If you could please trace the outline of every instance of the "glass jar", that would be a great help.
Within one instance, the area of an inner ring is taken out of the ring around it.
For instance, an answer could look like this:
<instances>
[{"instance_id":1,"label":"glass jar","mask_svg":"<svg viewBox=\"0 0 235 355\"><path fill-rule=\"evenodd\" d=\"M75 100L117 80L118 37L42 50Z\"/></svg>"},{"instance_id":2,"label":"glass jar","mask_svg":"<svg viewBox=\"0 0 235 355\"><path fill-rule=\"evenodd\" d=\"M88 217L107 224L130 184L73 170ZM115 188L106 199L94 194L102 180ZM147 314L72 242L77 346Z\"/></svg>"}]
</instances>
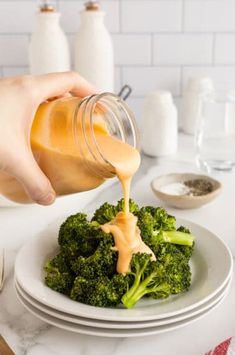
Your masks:
<instances>
[{"instance_id":1,"label":"glass jar","mask_svg":"<svg viewBox=\"0 0 235 355\"><path fill-rule=\"evenodd\" d=\"M133 114L124 101L109 92L83 98L71 97L60 98L53 101L49 101L41 104L36 113L31 132L31 146L35 159L42 170L49 179L57 195L65 195L93 189L102 184L107 178L111 178L116 175L114 167L110 161L107 146L104 145L105 140L109 139L109 144L119 141L130 145L137 149L139 148L139 139L137 126ZM32 202L25 192L23 187L15 178L1 172L0 177L0 188L3 195L13 201L23 203L27 203ZM119 154L118 149L115 154Z\"/></svg>"},{"instance_id":2,"label":"glass jar","mask_svg":"<svg viewBox=\"0 0 235 355\"><path fill-rule=\"evenodd\" d=\"M235 172L235 95L233 91L227 92L215 92L201 97L201 101L199 113L197 121L197 127L195 136L196 154L196 162L199 168L204 171L211 174L216 173Z\"/></svg>"}]
</instances>

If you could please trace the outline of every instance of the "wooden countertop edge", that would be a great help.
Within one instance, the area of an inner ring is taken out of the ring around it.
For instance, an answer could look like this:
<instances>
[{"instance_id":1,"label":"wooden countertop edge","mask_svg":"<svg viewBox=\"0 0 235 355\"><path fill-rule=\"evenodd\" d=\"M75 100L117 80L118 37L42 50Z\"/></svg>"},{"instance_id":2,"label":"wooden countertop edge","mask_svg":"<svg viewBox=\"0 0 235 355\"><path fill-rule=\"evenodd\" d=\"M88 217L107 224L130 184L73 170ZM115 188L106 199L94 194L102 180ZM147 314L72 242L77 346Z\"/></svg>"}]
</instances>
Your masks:
<instances>
[{"instance_id":1,"label":"wooden countertop edge","mask_svg":"<svg viewBox=\"0 0 235 355\"><path fill-rule=\"evenodd\" d=\"M0 355L15 355L15 354L9 346L3 337L0 334Z\"/></svg>"}]
</instances>

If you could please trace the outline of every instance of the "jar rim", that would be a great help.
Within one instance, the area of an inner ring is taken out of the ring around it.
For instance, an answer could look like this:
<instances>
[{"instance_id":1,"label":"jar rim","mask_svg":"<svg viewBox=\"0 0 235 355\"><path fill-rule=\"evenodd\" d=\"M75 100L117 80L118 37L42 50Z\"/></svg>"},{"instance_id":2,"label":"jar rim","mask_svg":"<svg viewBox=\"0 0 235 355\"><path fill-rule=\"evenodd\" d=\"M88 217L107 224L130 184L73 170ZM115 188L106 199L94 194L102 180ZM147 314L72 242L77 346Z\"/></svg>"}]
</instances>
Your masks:
<instances>
[{"instance_id":1,"label":"jar rim","mask_svg":"<svg viewBox=\"0 0 235 355\"><path fill-rule=\"evenodd\" d=\"M74 119L77 119L80 110L83 108L82 113L82 123L81 121L84 136L87 147L91 155L96 163L99 159L109 166L109 175L110 173L110 169L114 168L112 164L105 156L105 155L100 148L95 133L94 124L96 117L94 112L98 104L108 109L107 114L104 118L110 135L121 140L123 142L132 145L135 149L140 150L140 140L138 127L133 113L126 103L119 97L112 93L106 92L104 93L91 95L84 98L80 101L75 111ZM92 148L89 142L90 134L88 139L85 125L85 121L87 122L88 117L90 125L89 125L92 138ZM75 138L77 141L76 133L77 133L75 129ZM93 150L95 145L96 151ZM73 126L76 128L76 124Z\"/></svg>"}]
</instances>

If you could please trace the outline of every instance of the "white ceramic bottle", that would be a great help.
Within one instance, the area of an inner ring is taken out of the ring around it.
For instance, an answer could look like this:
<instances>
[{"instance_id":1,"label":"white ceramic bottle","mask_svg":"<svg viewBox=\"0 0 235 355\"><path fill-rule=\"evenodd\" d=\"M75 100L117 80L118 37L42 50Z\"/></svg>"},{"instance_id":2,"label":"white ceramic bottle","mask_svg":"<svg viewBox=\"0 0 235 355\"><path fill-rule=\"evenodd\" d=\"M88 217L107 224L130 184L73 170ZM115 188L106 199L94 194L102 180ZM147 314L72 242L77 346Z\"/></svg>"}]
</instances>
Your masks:
<instances>
[{"instance_id":1,"label":"white ceramic bottle","mask_svg":"<svg viewBox=\"0 0 235 355\"><path fill-rule=\"evenodd\" d=\"M85 4L85 10L80 13L81 18L81 22L79 30L75 39L75 70L90 82L101 92L113 92L114 88L114 68L113 47L111 37L104 24L105 12L101 11L97 1L90 1Z\"/></svg>"},{"instance_id":2,"label":"white ceramic bottle","mask_svg":"<svg viewBox=\"0 0 235 355\"><path fill-rule=\"evenodd\" d=\"M182 128L184 132L191 135L195 134L196 125L198 117L200 110L201 101L201 97L205 95L210 94L214 91L213 81L208 77L197 77L195 78L190 78L187 84L186 90L184 91L183 98L182 121Z\"/></svg>"},{"instance_id":3,"label":"white ceramic bottle","mask_svg":"<svg viewBox=\"0 0 235 355\"><path fill-rule=\"evenodd\" d=\"M34 32L32 34L29 49L29 54L30 74L43 74L51 72L61 72L70 70L70 56L68 43L65 35L59 24L60 13L56 11L52 5L45 1L36 15L36 20Z\"/></svg>"},{"instance_id":4,"label":"white ceramic bottle","mask_svg":"<svg viewBox=\"0 0 235 355\"><path fill-rule=\"evenodd\" d=\"M178 126L178 119L177 110L173 102L173 99L171 93L167 91L157 91L153 92L146 97L144 102L143 121L142 147L145 154L156 157L169 155L170 154L174 154L177 150Z\"/></svg>"}]
</instances>

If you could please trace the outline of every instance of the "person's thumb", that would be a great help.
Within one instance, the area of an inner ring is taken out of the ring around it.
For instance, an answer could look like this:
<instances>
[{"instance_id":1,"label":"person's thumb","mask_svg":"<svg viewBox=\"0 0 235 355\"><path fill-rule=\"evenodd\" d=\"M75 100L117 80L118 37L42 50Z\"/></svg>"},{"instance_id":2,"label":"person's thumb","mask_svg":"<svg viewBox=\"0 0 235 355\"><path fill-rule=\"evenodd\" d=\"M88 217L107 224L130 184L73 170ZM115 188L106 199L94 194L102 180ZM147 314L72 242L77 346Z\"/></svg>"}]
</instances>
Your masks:
<instances>
[{"instance_id":1,"label":"person's thumb","mask_svg":"<svg viewBox=\"0 0 235 355\"><path fill-rule=\"evenodd\" d=\"M56 195L53 189L49 180L41 170L30 151L23 155L17 155L21 157L16 163L16 161L8 166L7 172L14 176L23 186L26 192L33 201L39 204L45 205L49 205L53 203L55 199Z\"/></svg>"}]
</instances>

